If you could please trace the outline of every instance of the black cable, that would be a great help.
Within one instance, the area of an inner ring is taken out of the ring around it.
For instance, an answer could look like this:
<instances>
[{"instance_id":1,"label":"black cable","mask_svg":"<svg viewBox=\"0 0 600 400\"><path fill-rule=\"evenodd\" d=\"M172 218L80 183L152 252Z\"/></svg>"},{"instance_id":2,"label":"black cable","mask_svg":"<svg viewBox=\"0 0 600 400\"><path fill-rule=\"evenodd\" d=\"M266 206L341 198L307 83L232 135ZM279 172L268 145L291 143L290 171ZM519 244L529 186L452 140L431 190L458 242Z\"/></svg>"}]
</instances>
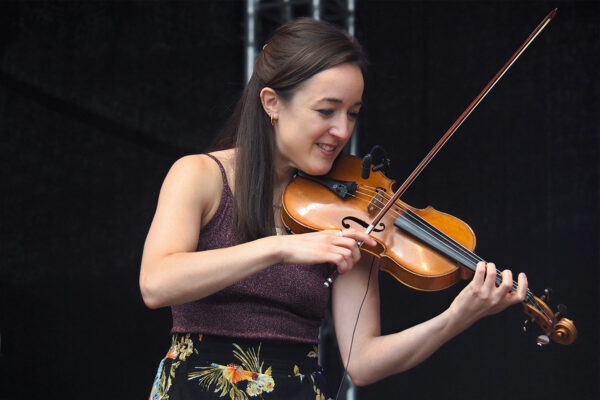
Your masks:
<instances>
[{"instance_id":1,"label":"black cable","mask_svg":"<svg viewBox=\"0 0 600 400\"><path fill-rule=\"evenodd\" d=\"M375 257L373 257L369 271L369 274L367 282L367 286L362 300L358 311L357 316L353 330L351 339L350 348L349 348L347 361L344 367L344 373L337 391L335 398L337 400L343 386L345 378L348 376L347 371L348 366L350 362L350 358L351 356L354 338L359 319L361 312L369 290L372 273L373 266L375 261Z\"/></svg>"}]
</instances>

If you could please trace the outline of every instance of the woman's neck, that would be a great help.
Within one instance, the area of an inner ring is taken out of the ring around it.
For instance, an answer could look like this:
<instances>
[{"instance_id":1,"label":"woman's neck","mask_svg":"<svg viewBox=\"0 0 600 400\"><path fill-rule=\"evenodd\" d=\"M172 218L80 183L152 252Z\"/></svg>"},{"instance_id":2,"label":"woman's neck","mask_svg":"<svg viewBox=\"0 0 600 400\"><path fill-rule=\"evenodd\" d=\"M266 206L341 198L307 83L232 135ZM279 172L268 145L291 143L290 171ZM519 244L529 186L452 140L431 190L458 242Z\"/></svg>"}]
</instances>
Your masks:
<instances>
[{"instance_id":1,"label":"woman's neck","mask_svg":"<svg viewBox=\"0 0 600 400\"><path fill-rule=\"evenodd\" d=\"M279 157L275 156L274 158L274 162L273 193L274 205L280 205L283 192L291 180L297 169L286 163L282 162Z\"/></svg>"}]
</instances>

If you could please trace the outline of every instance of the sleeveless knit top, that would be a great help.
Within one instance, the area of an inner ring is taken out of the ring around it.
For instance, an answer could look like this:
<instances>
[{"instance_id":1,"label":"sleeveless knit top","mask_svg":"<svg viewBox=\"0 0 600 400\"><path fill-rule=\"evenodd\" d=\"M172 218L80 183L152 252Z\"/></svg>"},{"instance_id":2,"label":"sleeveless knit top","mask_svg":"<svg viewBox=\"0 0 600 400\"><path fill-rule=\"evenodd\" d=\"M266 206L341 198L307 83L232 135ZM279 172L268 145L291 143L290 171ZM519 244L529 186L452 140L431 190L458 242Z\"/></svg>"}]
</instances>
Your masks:
<instances>
[{"instance_id":1,"label":"sleeveless knit top","mask_svg":"<svg viewBox=\"0 0 600 400\"><path fill-rule=\"evenodd\" d=\"M280 263L271 266L214 294L197 301L171 307L173 320L172 333L199 333L237 338L269 340L281 340L300 343L317 343L319 328L330 298L330 290L322 284L336 268L330 264L302 265ZM222 164L214 156L208 155L216 161L221 171L223 182L223 188L219 206L214 216L201 231L197 251L229 247L240 243L235 235L233 221L233 196Z\"/></svg>"}]
</instances>

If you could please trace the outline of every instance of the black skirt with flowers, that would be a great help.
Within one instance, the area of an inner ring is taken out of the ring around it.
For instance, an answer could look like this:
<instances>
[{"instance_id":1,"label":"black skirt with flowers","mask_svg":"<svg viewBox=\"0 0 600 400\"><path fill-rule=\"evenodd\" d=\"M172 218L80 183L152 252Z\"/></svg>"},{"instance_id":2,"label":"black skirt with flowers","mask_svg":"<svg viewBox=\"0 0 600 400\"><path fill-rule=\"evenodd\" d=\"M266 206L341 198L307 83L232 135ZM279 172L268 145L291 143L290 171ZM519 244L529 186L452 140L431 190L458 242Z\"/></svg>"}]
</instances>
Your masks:
<instances>
[{"instance_id":1,"label":"black skirt with flowers","mask_svg":"<svg viewBox=\"0 0 600 400\"><path fill-rule=\"evenodd\" d=\"M195 334L173 334L171 346L166 356L160 363L149 400L219 399L228 398L234 400L251 400L255 399L274 400L284 399L289 400L311 399L324 400L329 398L323 371L318 362L318 347L314 345L286 343L267 341L242 340Z\"/></svg>"}]
</instances>

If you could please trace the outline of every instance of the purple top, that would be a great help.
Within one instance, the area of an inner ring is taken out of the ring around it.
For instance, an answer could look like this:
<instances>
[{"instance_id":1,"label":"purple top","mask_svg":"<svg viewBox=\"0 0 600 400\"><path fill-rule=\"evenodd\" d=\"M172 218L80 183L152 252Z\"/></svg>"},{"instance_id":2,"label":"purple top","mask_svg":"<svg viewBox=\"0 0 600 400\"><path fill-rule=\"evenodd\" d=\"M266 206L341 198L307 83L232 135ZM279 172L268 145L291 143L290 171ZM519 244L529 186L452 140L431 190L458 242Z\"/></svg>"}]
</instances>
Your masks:
<instances>
[{"instance_id":1,"label":"purple top","mask_svg":"<svg viewBox=\"0 0 600 400\"><path fill-rule=\"evenodd\" d=\"M330 297L330 290L322 284L335 268L331 265L323 264L306 266L302 265L280 263L271 266L214 294L197 301L171 307L173 320L172 333L189 332L240 338L282 340L301 343L317 343L319 328ZM199 251L233 246L239 243L234 232L233 223L233 196L222 165L215 157L208 155L217 162L221 171L223 182L223 190L219 206L215 215L202 230L197 249Z\"/></svg>"}]
</instances>

